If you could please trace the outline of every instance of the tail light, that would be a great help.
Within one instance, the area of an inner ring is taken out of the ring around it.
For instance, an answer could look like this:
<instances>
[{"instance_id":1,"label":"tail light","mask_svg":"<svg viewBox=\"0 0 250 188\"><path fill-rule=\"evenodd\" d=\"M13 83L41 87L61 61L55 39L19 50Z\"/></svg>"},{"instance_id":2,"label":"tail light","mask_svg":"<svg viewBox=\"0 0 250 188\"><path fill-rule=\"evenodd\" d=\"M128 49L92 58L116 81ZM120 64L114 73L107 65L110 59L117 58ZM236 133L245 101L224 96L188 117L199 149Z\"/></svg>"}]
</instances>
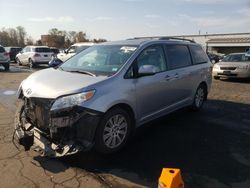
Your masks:
<instances>
[{"instance_id":1,"label":"tail light","mask_svg":"<svg viewBox=\"0 0 250 188\"><path fill-rule=\"evenodd\" d=\"M41 55L36 53L35 55L34 53L34 57L41 57Z\"/></svg>"}]
</instances>

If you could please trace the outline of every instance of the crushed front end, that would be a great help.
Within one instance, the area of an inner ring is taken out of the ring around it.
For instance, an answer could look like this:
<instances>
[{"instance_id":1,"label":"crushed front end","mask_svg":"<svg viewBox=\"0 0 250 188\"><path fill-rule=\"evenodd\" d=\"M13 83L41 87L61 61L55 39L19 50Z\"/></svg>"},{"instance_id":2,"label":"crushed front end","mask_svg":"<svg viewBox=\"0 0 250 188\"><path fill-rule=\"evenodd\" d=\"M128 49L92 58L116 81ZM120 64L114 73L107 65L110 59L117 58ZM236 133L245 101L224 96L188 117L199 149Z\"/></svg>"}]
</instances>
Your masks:
<instances>
[{"instance_id":1,"label":"crushed front end","mask_svg":"<svg viewBox=\"0 0 250 188\"><path fill-rule=\"evenodd\" d=\"M61 109L57 109L51 110L56 100L55 99L37 98L33 97L29 98L21 94L19 95L20 104L17 111L15 119L15 133L13 138L17 138L19 144L24 146L25 150L29 150L32 145L39 147L45 156L55 157L59 157L76 153L80 151L85 151L91 148L94 142L95 131L102 113L76 105Z\"/></svg>"}]
</instances>

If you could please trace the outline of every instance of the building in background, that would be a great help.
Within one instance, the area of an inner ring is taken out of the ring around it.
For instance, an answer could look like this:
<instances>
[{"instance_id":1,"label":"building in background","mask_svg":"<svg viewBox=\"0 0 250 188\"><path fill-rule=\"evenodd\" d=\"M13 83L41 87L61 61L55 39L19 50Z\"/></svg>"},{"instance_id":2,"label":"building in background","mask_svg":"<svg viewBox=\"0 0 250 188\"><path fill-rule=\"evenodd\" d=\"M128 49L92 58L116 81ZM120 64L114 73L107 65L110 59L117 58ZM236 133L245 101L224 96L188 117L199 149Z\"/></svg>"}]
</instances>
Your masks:
<instances>
[{"instance_id":1,"label":"building in background","mask_svg":"<svg viewBox=\"0 0 250 188\"><path fill-rule=\"evenodd\" d=\"M250 48L250 33L231 33L227 34L214 34L194 35L185 35L175 36L173 37L177 37L194 40L195 42L200 43L207 52L209 52L217 54L227 54L237 52L244 52L248 49Z\"/></svg>"}]
</instances>

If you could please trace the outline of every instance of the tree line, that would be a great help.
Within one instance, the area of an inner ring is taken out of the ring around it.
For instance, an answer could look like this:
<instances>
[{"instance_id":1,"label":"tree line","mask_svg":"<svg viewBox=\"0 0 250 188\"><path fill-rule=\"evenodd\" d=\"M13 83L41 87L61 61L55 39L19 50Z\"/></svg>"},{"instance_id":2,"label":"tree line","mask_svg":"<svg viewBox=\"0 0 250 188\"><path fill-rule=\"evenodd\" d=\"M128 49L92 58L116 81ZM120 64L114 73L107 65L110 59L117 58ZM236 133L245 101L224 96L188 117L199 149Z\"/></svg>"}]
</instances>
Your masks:
<instances>
[{"instance_id":1,"label":"tree line","mask_svg":"<svg viewBox=\"0 0 250 188\"><path fill-rule=\"evenodd\" d=\"M33 40L31 36L27 33L24 27L20 26L19 26L15 28L2 28L0 31L0 44L3 46L16 46L23 47L27 45L45 45L51 46L59 48L66 48L73 44L73 43L80 42L96 42L94 43L104 42L108 40L100 38L98 39L90 39L88 38L86 33L82 31L70 31L60 30L56 28L54 28L50 29L46 35L50 37L47 37L46 45L44 41L40 39L36 41Z\"/></svg>"}]
</instances>

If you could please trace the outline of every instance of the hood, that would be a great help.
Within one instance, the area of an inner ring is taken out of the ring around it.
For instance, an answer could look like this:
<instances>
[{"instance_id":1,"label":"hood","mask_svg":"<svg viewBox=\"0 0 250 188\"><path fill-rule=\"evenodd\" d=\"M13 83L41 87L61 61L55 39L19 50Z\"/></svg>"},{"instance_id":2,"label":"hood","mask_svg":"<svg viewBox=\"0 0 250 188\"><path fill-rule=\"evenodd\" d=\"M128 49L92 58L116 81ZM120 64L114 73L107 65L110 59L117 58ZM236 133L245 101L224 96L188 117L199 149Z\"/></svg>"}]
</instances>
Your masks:
<instances>
[{"instance_id":1,"label":"hood","mask_svg":"<svg viewBox=\"0 0 250 188\"><path fill-rule=\"evenodd\" d=\"M75 73L67 72L59 70L52 68L48 68L50 69L45 69L34 73L29 76L28 78L23 81L21 87L23 91L24 96L28 97L47 98L54 99L60 96L80 92L86 87L106 79L108 77L104 76L94 77L87 75L79 73Z\"/></svg>"},{"instance_id":2,"label":"hood","mask_svg":"<svg viewBox=\"0 0 250 188\"><path fill-rule=\"evenodd\" d=\"M220 66L231 66L235 67L249 65L250 63L250 62L227 62L221 61L223 62L216 63Z\"/></svg>"}]
</instances>

